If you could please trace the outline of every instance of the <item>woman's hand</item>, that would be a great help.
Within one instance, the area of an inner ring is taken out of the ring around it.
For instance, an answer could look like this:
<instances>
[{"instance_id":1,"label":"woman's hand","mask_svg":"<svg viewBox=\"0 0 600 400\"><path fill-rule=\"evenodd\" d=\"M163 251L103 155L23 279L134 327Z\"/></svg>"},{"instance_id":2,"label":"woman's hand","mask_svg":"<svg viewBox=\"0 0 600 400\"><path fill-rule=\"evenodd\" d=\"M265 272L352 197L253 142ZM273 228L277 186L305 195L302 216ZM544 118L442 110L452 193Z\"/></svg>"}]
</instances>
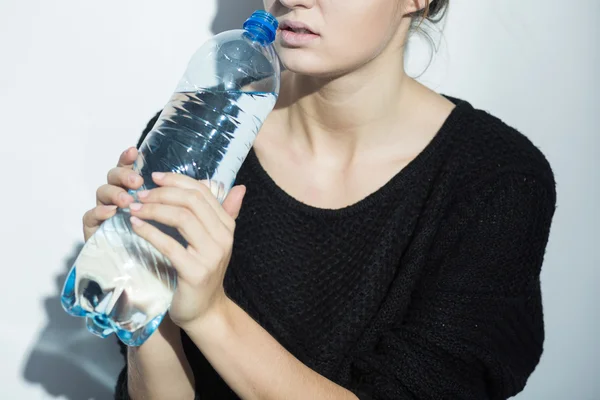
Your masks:
<instances>
[{"instance_id":1,"label":"woman's hand","mask_svg":"<svg viewBox=\"0 0 600 400\"><path fill-rule=\"evenodd\" d=\"M90 238L104 221L115 215L117 207L124 208L128 207L135 199L126 192L130 189L136 190L143 185L143 179L137 173L133 172L133 164L138 155L138 151L132 146L121 154L117 167L110 170L107 176L107 184L99 187L96 193L96 207L86 212L83 217L83 229L85 242Z\"/></svg>"},{"instance_id":2,"label":"woman's hand","mask_svg":"<svg viewBox=\"0 0 600 400\"><path fill-rule=\"evenodd\" d=\"M172 173L153 173L153 180L159 187L148 191L138 192L139 203L134 203L129 206L132 215L131 220L134 231L153 245L170 260L178 275L178 283L169 312L172 321L183 329L195 321L224 304L226 299L223 284L225 274L231 255L235 225L245 192L245 187L239 186L232 188L222 206L206 184L184 175ZM143 220L152 220L176 228L188 244L185 248L177 241Z\"/></svg>"}]
</instances>

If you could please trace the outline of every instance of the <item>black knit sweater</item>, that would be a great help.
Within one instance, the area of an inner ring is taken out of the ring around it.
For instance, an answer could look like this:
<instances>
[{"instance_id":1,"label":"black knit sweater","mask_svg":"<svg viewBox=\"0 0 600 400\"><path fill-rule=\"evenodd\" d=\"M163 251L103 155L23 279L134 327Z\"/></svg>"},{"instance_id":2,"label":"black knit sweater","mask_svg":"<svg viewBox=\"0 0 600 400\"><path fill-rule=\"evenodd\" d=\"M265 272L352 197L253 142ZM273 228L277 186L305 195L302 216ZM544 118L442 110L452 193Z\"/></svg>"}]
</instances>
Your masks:
<instances>
[{"instance_id":1,"label":"black knit sweater","mask_svg":"<svg viewBox=\"0 0 600 400\"><path fill-rule=\"evenodd\" d=\"M488 113L474 109L469 103L452 98L457 105L448 120L422 153L380 189L352 206L337 210L318 209L301 203L280 189L263 169L252 151L238 174L237 182L247 186L247 192L237 224L233 254L225 279L226 293L288 350L314 371L349 389L362 399L505 399L521 391L540 358L543 346L544 330L540 284L540 273L556 203L554 175L544 155L524 136ZM238 399L185 334L181 335L187 356L195 374L197 399ZM126 367L119 379L116 399L127 399Z\"/></svg>"}]
</instances>

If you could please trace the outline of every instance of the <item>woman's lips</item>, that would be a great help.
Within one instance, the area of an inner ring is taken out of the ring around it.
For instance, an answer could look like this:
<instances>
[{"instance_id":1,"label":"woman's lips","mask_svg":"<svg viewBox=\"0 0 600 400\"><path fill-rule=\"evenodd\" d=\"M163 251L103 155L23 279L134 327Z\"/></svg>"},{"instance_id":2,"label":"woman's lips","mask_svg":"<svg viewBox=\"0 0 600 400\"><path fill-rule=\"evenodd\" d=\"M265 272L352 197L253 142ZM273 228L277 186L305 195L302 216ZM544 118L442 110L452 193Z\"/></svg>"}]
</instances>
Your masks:
<instances>
[{"instance_id":1,"label":"woman's lips","mask_svg":"<svg viewBox=\"0 0 600 400\"><path fill-rule=\"evenodd\" d=\"M280 28L282 44L292 47L297 47L305 45L313 41L320 36L312 30L308 25L298 21L285 20L280 23Z\"/></svg>"},{"instance_id":2,"label":"woman's lips","mask_svg":"<svg viewBox=\"0 0 600 400\"><path fill-rule=\"evenodd\" d=\"M319 35L305 31L307 32L298 32L290 30L281 30L281 38L283 43L295 47L302 46L307 44L313 41L319 37Z\"/></svg>"}]
</instances>

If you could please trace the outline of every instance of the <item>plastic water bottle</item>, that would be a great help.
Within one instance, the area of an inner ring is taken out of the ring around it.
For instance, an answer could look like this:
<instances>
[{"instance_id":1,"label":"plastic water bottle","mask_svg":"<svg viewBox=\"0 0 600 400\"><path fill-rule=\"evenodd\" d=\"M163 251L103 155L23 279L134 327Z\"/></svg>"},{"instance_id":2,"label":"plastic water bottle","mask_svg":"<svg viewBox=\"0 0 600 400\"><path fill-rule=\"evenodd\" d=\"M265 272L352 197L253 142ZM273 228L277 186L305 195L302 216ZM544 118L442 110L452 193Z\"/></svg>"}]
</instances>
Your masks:
<instances>
[{"instance_id":1,"label":"plastic water bottle","mask_svg":"<svg viewBox=\"0 0 600 400\"><path fill-rule=\"evenodd\" d=\"M151 178L152 171L176 172L209 182L213 193L221 203L233 185L237 173L246 157L263 122L274 106L279 92L280 76L279 61L272 45L275 38L278 23L272 15L264 11L257 11L244 23L243 28L218 34L202 46L193 57L173 96L160 115L155 125L142 144L133 169L145 179L140 191L155 188ZM82 249L65 282L61 299L63 308L71 315L85 317L88 330L102 338L114 333L127 345L139 346L156 330L169 308L177 284L176 273L169 261L150 244L132 231L129 209L119 209L116 215L104 222ZM183 244L186 244L176 231L160 224L151 222Z\"/></svg>"}]
</instances>

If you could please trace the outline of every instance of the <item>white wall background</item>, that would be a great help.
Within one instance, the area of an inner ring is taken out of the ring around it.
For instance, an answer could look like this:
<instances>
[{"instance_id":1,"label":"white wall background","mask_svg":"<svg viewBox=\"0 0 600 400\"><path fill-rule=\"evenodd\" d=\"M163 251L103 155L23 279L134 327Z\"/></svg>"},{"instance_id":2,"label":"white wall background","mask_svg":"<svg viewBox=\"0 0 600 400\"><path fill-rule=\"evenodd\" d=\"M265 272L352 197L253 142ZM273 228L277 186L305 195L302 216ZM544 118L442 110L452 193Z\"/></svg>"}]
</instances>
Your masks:
<instances>
[{"instance_id":1,"label":"white wall background","mask_svg":"<svg viewBox=\"0 0 600 400\"><path fill-rule=\"evenodd\" d=\"M0 339L0 399L108 399L121 363L114 340L98 340L85 332L82 320L69 317L61 310L58 298L64 276L80 242L80 218L94 203L94 194L123 149L134 144L149 118L165 104L195 48L214 32L236 26L261 3L257 0L128 0L83 1L0 0L0 172L0 209L3 213L0 229L0 243L3 277L0 286L0 302L4 309ZM422 80L439 91L467 99L477 107L487 109L528 135L549 158L558 179L559 203L543 273L547 338L543 359L519 400L600 400L599 296L595 290L600 281L598 246L600 218L597 208L600 178L599 146L600 106L600 45L600 3L595 0L581 0L577 3L547 2L453 0L441 50ZM411 70L417 72L426 47L411 46Z\"/></svg>"}]
</instances>

